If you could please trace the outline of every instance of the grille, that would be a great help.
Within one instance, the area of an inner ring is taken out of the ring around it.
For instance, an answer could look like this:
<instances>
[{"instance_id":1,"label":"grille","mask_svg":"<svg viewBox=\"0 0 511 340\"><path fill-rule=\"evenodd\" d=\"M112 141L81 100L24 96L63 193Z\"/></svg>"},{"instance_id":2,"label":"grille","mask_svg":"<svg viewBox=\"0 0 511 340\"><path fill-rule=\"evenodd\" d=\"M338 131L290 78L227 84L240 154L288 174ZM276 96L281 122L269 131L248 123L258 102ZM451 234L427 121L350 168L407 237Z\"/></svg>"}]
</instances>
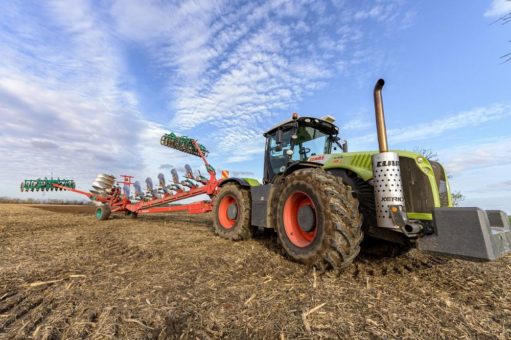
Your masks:
<instances>
[{"instance_id":1,"label":"grille","mask_svg":"<svg viewBox=\"0 0 511 340\"><path fill-rule=\"evenodd\" d=\"M445 176L445 172L441 164L435 161L430 161L431 166L432 166L438 189L439 193L441 207L448 207L449 203L448 202L448 198L447 185Z\"/></svg>"},{"instance_id":2,"label":"grille","mask_svg":"<svg viewBox=\"0 0 511 340\"><path fill-rule=\"evenodd\" d=\"M371 166L371 159L372 159L370 154L358 154L354 156L351 162L353 166L358 167L365 168L369 169Z\"/></svg>"},{"instance_id":3,"label":"grille","mask_svg":"<svg viewBox=\"0 0 511 340\"><path fill-rule=\"evenodd\" d=\"M418 167L413 159L404 157L400 157L400 168L402 180L403 192L404 192L406 209L408 212L425 213L432 213L434 206L434 200L430 183L428 178Z\"/></svg>"}]
</instances>

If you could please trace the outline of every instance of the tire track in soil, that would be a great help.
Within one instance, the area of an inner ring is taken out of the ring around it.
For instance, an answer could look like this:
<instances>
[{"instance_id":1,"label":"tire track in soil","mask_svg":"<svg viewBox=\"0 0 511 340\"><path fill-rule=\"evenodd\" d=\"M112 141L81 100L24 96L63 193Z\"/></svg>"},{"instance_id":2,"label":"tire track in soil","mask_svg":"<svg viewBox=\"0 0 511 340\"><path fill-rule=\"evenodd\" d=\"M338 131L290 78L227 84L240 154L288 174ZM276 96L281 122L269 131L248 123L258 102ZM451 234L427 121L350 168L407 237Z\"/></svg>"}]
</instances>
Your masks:
<instances>
[{"instance_id":1,"label":"tire track in soil","mask_svg":"<svg viewBox=\"0 0 511 340\"><path fill-rule=\"evenodd\" d=\"M17 291L11 292L9 296L0 305L0 314L5 317L0 322L0 335L8 333L10 329L19 329L13 336L27 336L31 335L31 331L44 321L51 311L51 306L52 300L47 298L48 294L46 291L49 287L35 290L27 289L21 292Z\"/></svg>"},{"instance_id":2,"label":"tire track in soil","mask_svg":"<svg viewBox=\"0 0 511 340\"><path fill-rule=\"evenodd\" d=\"M171 219L152 216L137 221L121 218L99 224L83 216L65 215L44 220L45 211L20 207L16 224L8 222L5 236L13 251L0 247L0 260L24 262L22 268L8 267L0 282L0 339L25 338L168 338L183 337L276 338L283 335L287 338L341 337L364 338L420 337L425 338L450 337L491 337L510 338L509 283L510 256L496 263L483 265L447 260L412 251L397 258L377 259L360 257L343 273L326 273L324 277L318 277L318 286L311 297L312 273L286 259L273 237L264 236L242 243L231 243L214 237L203 221L183 218ZM300 313L326 302L321 311L309 316L312 332L305 332ZM63 280L52 284L30 288L22 283ZM405 293L410 284L429 289ZM71 278L71 274L82 274L84 278ZM245 303L256 292L255 299Z\"/></svg>"},{"instance_id":3,"label":"tire track in soil","mask_svg":"<svg viewBox=\"0 0 511 340\"><path fill-rule=\"evenodd\" d=\"M3 294L0 306L1 315L5 317L0 320L0 339L5 335L12 339L25 339L29 337L48 339L70 338L75 339L85 339L95 333L99 320L105 320L104 313L100 313L81 304L77 306L76 299L80 297L77 293L61 294L63 290L67 290L70 286L67 279L57 284L53 284L37 289L27 288L22 291L14 291Z\"/></svg>"},{"instance_id":4,"label":"tire track in soil","mask_svg":"<svg viewBox=\"0 0 511 340\"><path fill-rule=\"evenodd\" d=\"M112 315L111 309L101 312L89 308L85 305L76 306L72 300L76 300L79 296L72 293L65 298L59 291L66 289L69 279L67 271L61 272L57 271L52 277L46 273L47 278L53 279L64 276L63 281L36 288L22 288L5 292L0 295L0 315L5 316L0 319L0 337L8 334L8 338L17 338L38 337L46 339L61 338L88 338L99 332L98 327L105 328L106 332L114 336L118 334L120 317L118 311ZM125 259L131 262L148 260L161 255L161 251L148 251L119 239L119 235L113 234L109 231L99 230L87 238L77 236L75 245L77 249L97 254L97 256L89 257L83 262L83 257L79 258L82 275L87 276L91 274L86 268L94 268L99 269L99 275L106 270L105 263L114 262ZM40 281L46 278L40 276ZM96 266L91 266L93 261Z\"/></svg>"},{"instance_id":5,"label":"tire track in soil","mask_svg":"<svg viewBox=\"0 0 511 340\"><path fill-rule=\"evenodd\" d=\"M383 277L391 275L397 275L401 276L410 273L417 272L448 263L449 259L446 259L433 256L429 256L425 259L419 259L409 256L409 253L396 258L377 260L373 259L369 260L362 258L355 261L348 271L353 278L363 278L368 276L373 277Z\"/></svg>"},{"instance_id":6,"label":"tire track in soil","mask_svg":"<svg viewBox=\"0 0 511 340\"><path fill-rule=\"evenodd\" d=\"M96 246L100 248L100 252L105 259L112 258L116 258L120 257L125 258L132 260L149 260L156 256L160 256L163 254L159 251L153 250L151 251L143 249L136 245L130 245L126 242L109 233L101 235L97 235L93 237L92 241Z\"/></svg>"},{"instance_id":7,"label":"tire track in soil","mask_svg":"<svg viewBox=\"0 0 511 340\"><path fill-rule=\"evenodd\" d=\"M72 338L87 338L94 333L99 313L95 311L91 311L81 304L77 306L76 301L81 299L81 293L68 290L72 285L78 283L71 277L75 272L64 268L59 270L60 262L50 271L45 271L43 276L38 275L36 280L42 281L61 280L60 282L48 283L39 287L21 286L0 293L0 338L23 339L31 337L47 339ZM76 264L75 268L80 268L80 275L87 277L92 277L92 271L97 263L101 273L105 269L100 263L110 259L112 255L128 258L132 261L138 258L143 259L151 257L137 247L130 247L126 244L115 239L96 235L93 239L80 236L76 237L73 247L76 256L71 257L71 262ZM86 254L92 250L101 256L99 263L95 262L99 259L93 256L84 257L76 254ZM32 276L32 282L36 278ZM77 311L80 315L77 318Z\"/></svg>"}]
</instances>

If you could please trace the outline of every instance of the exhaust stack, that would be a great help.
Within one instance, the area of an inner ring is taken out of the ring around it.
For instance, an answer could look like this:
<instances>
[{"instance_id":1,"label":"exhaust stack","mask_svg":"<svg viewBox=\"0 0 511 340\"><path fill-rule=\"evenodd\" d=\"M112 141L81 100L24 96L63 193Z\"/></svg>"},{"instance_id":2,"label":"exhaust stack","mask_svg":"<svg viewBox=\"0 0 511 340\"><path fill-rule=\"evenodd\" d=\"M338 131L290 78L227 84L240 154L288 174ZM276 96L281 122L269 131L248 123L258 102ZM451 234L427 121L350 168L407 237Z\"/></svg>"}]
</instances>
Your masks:
<instances>
[{"instance_id":1,"label":"exhaust stack","mask_svg":"<svg viewBox=\"0 0 511 340\"><path fill-rule=\"evenodd\" d=\"M382 95L382 89L385 83L384 79L379 79L376 84L374 88L374 99L376 122L377 132L379 148L380 153L388 152L387 135L384 114Z\"/></svg>"},{"instance_id":2,"label":"exhaust stack","mask_svg":"<svg viewBox=\"0 0 511 340\"><path fill-rule=\"evenodd\" d=\"M383 79L379 79L374 88L374 93L375 113L377 130L379 149L379 153L372 155L373 181L375 199L377 223L378 227L401 230L405 233L411 233L406 227L409 223L406 215L405 202L400 172L399 157L397 153L388 151L387 136L384 115L382 96L382 89L385 83ZM415 227L412 233L418 232Z\"/></svg>"}]
</instances>

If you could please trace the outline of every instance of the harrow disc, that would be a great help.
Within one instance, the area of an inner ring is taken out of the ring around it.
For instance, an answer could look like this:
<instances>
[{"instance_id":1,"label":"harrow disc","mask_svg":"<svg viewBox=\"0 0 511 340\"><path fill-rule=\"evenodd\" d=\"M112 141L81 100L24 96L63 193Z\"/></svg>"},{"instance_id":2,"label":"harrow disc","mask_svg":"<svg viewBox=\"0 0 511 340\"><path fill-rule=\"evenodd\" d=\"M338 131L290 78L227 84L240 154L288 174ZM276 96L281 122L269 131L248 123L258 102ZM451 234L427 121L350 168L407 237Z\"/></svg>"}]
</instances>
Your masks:
<instances>
[{"instance_id":1,"label":"harrow disc","mask_svg":"<svg viewBox=\"0 0 511 340\"><path fill-rule=\"evenodd\" d=\"M115 184L115 177L111 175L105 174L98 174L92 184L92 188L91 192L96 194L103 195L108 195L108 194L112 189Z\"/></svg>"}]
</instances>

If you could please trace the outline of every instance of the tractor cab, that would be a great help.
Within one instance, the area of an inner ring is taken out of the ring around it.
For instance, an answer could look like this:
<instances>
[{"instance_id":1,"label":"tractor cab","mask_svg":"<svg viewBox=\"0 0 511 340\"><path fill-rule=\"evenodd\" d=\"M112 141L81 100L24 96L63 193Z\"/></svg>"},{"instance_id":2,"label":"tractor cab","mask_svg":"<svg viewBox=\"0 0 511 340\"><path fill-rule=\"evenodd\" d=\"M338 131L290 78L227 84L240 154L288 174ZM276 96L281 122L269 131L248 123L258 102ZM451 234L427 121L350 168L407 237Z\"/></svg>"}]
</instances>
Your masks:
<instances>
[{"instance_id":1,"label":"tractor cab","mask_svg":"<svg viewBox=\"0 0 511 340\"><path fill-rule=\"evenodd\" d=\"M310 162L317 156L346 151L346 143L341 144L338 135L339 131L338 127L333 124L334 119L328 116L321 119L310 117L300 117L294 112L292 119L286 121L274 127L265 133L266 141L265 166L264 173L264 183L269 183L273 182L274 177L285 172L288 167L299 162Z\"/></svg>"}]
</instances>

